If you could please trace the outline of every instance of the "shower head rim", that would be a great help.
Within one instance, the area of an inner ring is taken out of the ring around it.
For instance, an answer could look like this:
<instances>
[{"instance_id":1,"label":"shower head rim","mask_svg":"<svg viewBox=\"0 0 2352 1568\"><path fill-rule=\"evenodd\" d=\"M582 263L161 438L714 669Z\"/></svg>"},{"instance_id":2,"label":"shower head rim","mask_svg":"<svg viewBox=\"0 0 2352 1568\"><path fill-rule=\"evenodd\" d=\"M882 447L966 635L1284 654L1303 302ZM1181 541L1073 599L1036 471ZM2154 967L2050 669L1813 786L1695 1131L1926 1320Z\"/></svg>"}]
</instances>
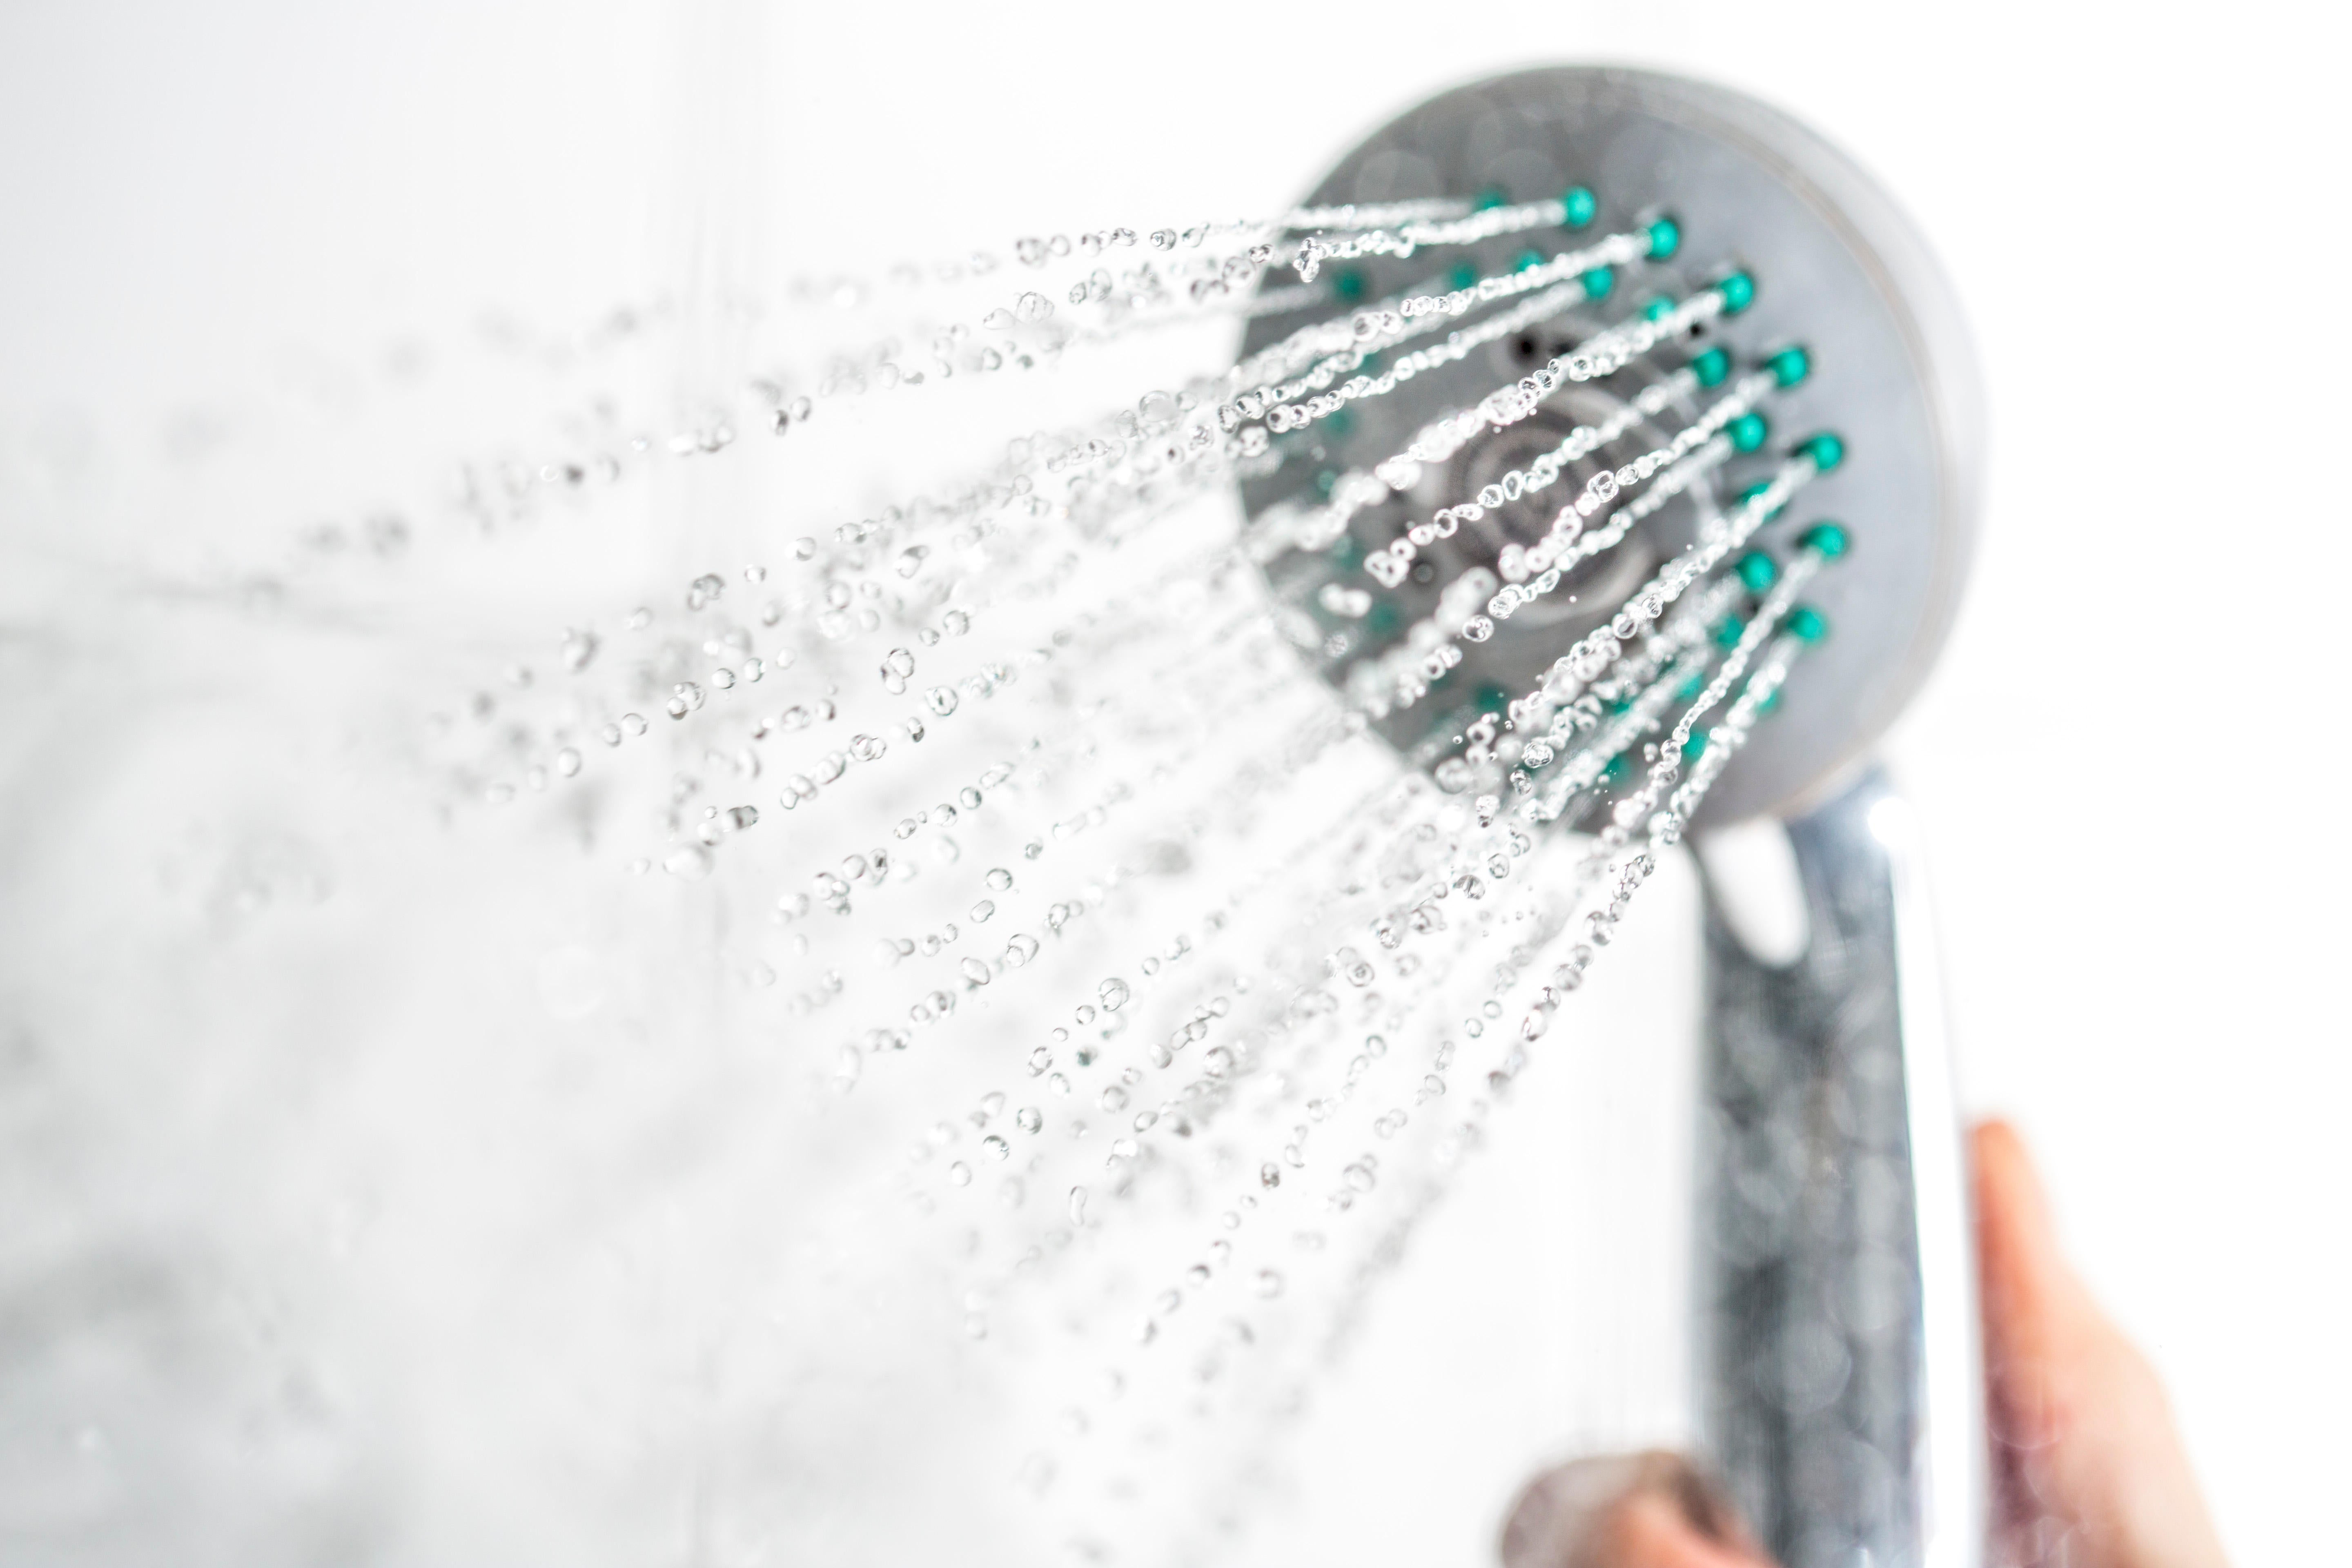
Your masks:
<instances>
[{"instance_id":1,"label":"shower head rim","mask_svg":"<svg viewBox=\"0 0 2352 1568\"><path fill-rule=\"evenodd\" d=\"M1846 153L1786 111L1727 86L1633 65L1580 64L1532 68L1487 77L1423 100L1391 117L1332 165L1310 201L1346 200L1338 183L1366 156L1386 146L1409 146L1415 121L1444 106L1581 100L1607 112L1630 112L1735 153L1797 203L1819 246L1835 246L1875 300L1897 347L1877 363L1898 360L1925 426L1925 453L1910 461L1912 515L1871 519L1889 530L1927 530L1926 542L1907 541L1918 574L1866 650L1874 676L1850 698L1800 722L1790 712L1759 732L1750 749L1778 752L1756 784L1741 788L1742 757L1698 814L1698 830L1759 815L1796 816L1835 796L1875 755L1880 741L1919 692L1952 628L1974 552L1980 498L1985 419L1975 351L1951 284L1919 230L1880 182ZM1884 561L1842 564L1841 572L1870 578ZM1460 184L1465 172L1455 166L1448 177Z\"/></svg>"}]
</instances>

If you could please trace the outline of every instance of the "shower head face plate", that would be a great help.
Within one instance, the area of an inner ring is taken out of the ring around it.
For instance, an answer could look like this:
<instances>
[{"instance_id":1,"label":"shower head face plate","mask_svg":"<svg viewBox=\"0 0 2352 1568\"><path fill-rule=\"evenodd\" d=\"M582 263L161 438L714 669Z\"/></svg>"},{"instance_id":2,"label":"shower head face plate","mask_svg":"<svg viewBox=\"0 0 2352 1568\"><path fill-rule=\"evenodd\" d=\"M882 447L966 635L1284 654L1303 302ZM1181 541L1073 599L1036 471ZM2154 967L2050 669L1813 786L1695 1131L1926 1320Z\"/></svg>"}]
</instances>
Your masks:
<instances>
[{"instance_id":1,"label":"shower head face plate","mask_svg":"<svg viewBox=\"0 0 2352 1568\"><path fill-rule=\"evenodd\" d=\"M1398 629L1433 615L1445 583L1496 561L1507 542L1531 543L1593 472L1667 440L1715 395L1696 392L1593 458L1567 467L1552 488L1507 505L1426 550L1412 579L1381 591L1355 564L1403 530L1612 412L1712 344L1730 352L1736 376L1791 342L1808 350L1811 374L1763 404L1771 438L1659 510L1620 545L1584 563L1550 595L1521 609L1421 700L1375 721L1375 727L1423 767L1442 762L1469 721L1539 684L1548 667L1677 552L1745 486L1769 476L1795 441L1826 429L1843 438L1845 461L1807 486L1753 541L1784 560L1803 530L1824 519L1843 523L1853 545L1805 594L1832 628L1790 676L1780 709L1758 727L1696 813L1696 827L1806 810L1849 778L1923 680L1950 626L1972 549L1981 420L1971 353L1949 289L1916 231L1867 174L1794 120L1730 90L1645 71L1562 67L1505 76L1444 94L1393 121L1343 160L1307 199L1315 206L1493 193L1518 204L1586 186L1600 204L1589 225L1416 253L1330 263L1334 315L1398 295L1443 290L1465 261L1481 277L1509 270L1535 240L1548 257L1671 214L1682 233L1673 256L1622 269L1606 296L1276 440L1292 447L1277 469L1242 484L1249 515L1316 503L1321 487L1403 450L1419 430L1666 295L1680 300L1738 266L1756 280L1754 304L1601 380L1568 385L1523 423L1491 431L1404 492L1358 513L1330 551L1290 549L1265 564L1293 632L1335 684ZM1302 324L1297 311L1253 322L1242 352L1254 353ZM1369 615L1346 616L1351 590L1372 589L1378 602Z\"/></svg>"}]
</instances>

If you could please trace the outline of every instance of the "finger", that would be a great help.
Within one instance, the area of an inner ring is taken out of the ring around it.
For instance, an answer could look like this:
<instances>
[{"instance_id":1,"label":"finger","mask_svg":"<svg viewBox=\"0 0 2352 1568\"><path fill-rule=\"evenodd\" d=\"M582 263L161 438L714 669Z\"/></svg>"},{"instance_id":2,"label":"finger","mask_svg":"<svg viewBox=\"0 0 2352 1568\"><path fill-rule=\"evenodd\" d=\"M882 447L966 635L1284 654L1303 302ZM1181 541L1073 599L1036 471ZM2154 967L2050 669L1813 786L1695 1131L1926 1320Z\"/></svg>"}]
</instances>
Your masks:
<instances>
[{"instance_id":1,"label":"finger","mask_svg":"<svg viewBox=\"0 0 2352 1568\"><path fill-rule=\"evenodd\" d=\"M2043 1189L2020 1136L2006 1121L1990 1121L1977 1127L1972 1137L1986 1358L1992 1383L1994 1434L2013 1447L2038 1448L2050 1445L2066 1418L2053 1366L2065 1358L2060 1342L2079 1307L2074 1281L2060 1253Z\"/></svg>"},{"instance_id":2,"label":"finger","mask_svg":"<svg viewBox=\"0 0 2352 1568\"><path fill-rule=\"evenodd\" d=\"M2220 1568L2224 1560L2159 1383L2147 1362L2098 1306L2061 1253L2044 1191L2021 1139L2005 1122L1980 1125L1972 1135L1990 1420L2008 1489L2005 1526L2015 1540L2034 1542L2026 1558L2084 1563L2089 1568Z\"/></svg>"},{"instance_id":3,"label":"finger","mask_svg":"<svg viewBox=\"0 0 2352 1568\"><path fill-rule=\"evenodd\" d=\"M1653 1492L1626 1499L1611 1510L1601 1534L1600 1548L1590 1560L1593 1568L1770 1568L1768 1560L1746 1549L1742 1542L1714 1539L1703 1533L1677 1506Z\"/></svg>"},{"instance_id":4,"label":"finger","mask_svg":"<svg viewBox=\"0 0 2352 1568\"><path fill-rule=\"evenodd\" d=\"M1706 1476L1679 1454L1654 1452L1584 1458L1547 1472L1529 1484L1515 1504L1504 1529L1500 1554L1505 1568L1770 1568L1769 1560L1752 1543L1727 1494Z\"/></svg>"}]
</instances>

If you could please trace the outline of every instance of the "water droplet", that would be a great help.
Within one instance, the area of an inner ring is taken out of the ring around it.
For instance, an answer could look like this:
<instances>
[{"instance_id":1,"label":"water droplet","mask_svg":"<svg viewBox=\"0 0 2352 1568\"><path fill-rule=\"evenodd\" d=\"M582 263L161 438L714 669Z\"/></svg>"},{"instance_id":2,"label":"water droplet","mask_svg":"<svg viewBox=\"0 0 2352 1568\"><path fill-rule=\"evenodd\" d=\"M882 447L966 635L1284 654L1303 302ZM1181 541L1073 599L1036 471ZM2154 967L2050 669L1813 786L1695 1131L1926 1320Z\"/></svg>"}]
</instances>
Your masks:
<instances>
[{"instance_id":1,"label":"water droplet","mask_svg":"<svg viewBox=\"0 0 2352 1568\"><path fill-rule=\"evenodd\" d=\"M986 922L995 911L995 906L992 900L982 900L973 905L970 910L969 917L975 924Z\"/></svg>"},{"instance_id":2,"label":"water droplet","mask_svg":"<svg viewBox=\"0 0 2352 1568\"><path fill-rule=\"evenodd\" d=\"M559 750L555 759L556 771L563 777L575 776L582 769L582 755L577 750L568 747Z\"/></svg>"},{"instance_id":3,"label":"water droplet","mask_svg":"<svg viewBox=\"0 0 2352 1568\"><path fill-rule=\"evenodd\" d=\"M1007 890L1013 886L1013 879L1010 871L1002 868L995 868L988 871L985 878L987 884L991 889L1000 891Z\"/></svg>"},{"instance_id":4,"label":"water droplet","mask_svg":"<svg viewBox=\"0 0 2352 1568\"><path fill-rule=\"evenodd\" d=\"M1083 1226L1086 1222L1086 1211L1087 1201L1087 1190L1083 1186L1075 1186L1069 1191L1066 1212L1073 1226Z\"/></svg>"},{"instance_id":5,"label":"water droplet","mask_svg":"<svg viewBox=\"0 0 2352 1568\"><path fill-rule=\"evenodd\" d=\"M982 1151L992 1160L1002 1161L1009 1156L1010 1145L1003 1137L992 1134L983 1138L981 1144Z\"/></svg>"},{"instance_id":6,"label":"water droplet","mask_svg":"<svg viewBox=\"0 0 2352 1568\"><path fill-rule=\"evenodd\" d=\"M959 1161L950 1164L948 1170L948 1177L952 1185L959 1187L968 1186L972 1179L972 1173L969 1165L962 1162Z\"/></svg>"},{"instance_id":7,"label":"water droplet","mask_svg":"<svg viewBox=\"0 0 2352 1568\"><path fill-rule=\"evenodd\" d=\"M1016 1123L1024 1132L1035 1133L1041 1130L1043 1122L1042 1114L1037 1109L1025 1107L1016 1112L1015 1119Z\"/></svg>"},{"instance_id":8,"label":"water droplet","mask_svg":"<svg viewBox=\"0 0 2352 1568\"><path fill-rule=\"evenodd\" d=\"M1271 1300L1279 1296L1284 1289L1284 1279L1278 1272L1270 1268L1259 1270L1255 1278L1254 1286L1256 1294L1262 1299Z\"/></svg>"},{"instance_id":9,"label":"water droplet","mask_svg":"<svg viewBox=\"0 0 2352 1568\"><path fill-rule=\"evenodd\" d=\"M1123 980L1114 977L1106 981L1098 987L1097 997L1105 1011L1115 1012L1124 1005L1131 994L1129 986Z\"/></svg>"}]
</instances>

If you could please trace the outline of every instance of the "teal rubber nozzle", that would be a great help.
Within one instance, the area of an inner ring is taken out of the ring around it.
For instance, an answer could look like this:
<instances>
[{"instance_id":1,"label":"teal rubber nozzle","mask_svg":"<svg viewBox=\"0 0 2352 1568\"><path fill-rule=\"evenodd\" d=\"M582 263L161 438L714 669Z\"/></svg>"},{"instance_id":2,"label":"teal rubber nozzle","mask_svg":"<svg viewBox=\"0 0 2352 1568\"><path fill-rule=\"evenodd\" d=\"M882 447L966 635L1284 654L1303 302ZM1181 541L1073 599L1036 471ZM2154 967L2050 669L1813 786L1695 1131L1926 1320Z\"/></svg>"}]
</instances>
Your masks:
<instances>
[{"instance_id":1,"label":"teal rubber nozzle","mask_svg":"<svg viewBox=\"0 0 2352 1568\"><path fill-rule=\"evenodd\" d=\"M1811 526L1798 540L1799 547L1813 551L1826 560L1833 560L1843 556L1850 547L1849 536L1843 526L1833 521L1822 521Z\"/></svg>"},{"instance_id":2,"label":"teal rubber nozzle","mask_svg":"<svg viewBox=\"0 0 2352 1568\"><path fill-rule=\"evenodd\" d=\"M1671 216L1660 217L1648 226L1649 257L1653 259L1663 259L1673 256L1680 246L1681 235L1678 224Z\"/></svg>"},{"instance_id":3,"label":"teal rubber nozzle","mask_svg":"<svg viewBox=\"0 0 2352 1568\"><path fill-rule=\"evenodd\" d=\"M1810 374L1810 361L1807 350L1801 345L1790 345L1771 355L1765 361L1764 367L1775 376L1778 386L1785 390L1801 384Z\"/></svg>"},{"instance_id":4,"label":"teal rubber nozzle","mask_svg":"<svg viewBox=\"0 0 2352 1568\"><path fill-rule=\"evenodd\" d=\"M1613 270L1605 265L1584 273L1581 279L1589 299L1598 300L1606 296L1613 287L1614 279Z\"/></svg>"},{"instance_id":5,"label":"teal rubber nozzle","mask_svg":"<svg viewBox=\"0 0 2352 1568\"><path fill-rule=\"evenodd\" d=\"M1829 634L1828 623L1817 609L1808 605L1798 605L1790 610L1785 624L1788 630L1804 643L1816 645Z\"/></svg>"},{"instance_id":6,"label":"teal rubber nozzle","mask_svg":"<svg viewBox=\"0 0 2352 1568\"><path fill-rule=\"evenodd\" d=\"M1726 351L1719 347L1711 347L1692 360L1689 367L1702 388L1712 388L1721 384L1728 374L1729 360Z\"/></svg>"},{"instance_id":7,"label":"teal rubber nozzle","mask_svg":"<svg viewBox=\"0 0 2352 1568\"><path fill-rule=\"evenodd\" d=\"M1723 298L1723 312L1727 315L1735 315L1744 310L1753 302L1756 286L1752 277L1744 270L1733 272L1718 281L1715 286Z\"/></svg>"},{"instance_id":8,"label":"teal rubber nozzle","mask_svg":"<svg viewBox=\"0 0 2352 1568\"><path fill-rule=\"evenodd\" d=\"M1826 474L1841 466L1845 455L1845 447L1842 438L1836 433L1824 431L1809 437L1796 448L1792 455L1811 458L1819 472Z\"/></svg>"},{"instance_id":9,"label":"teal rubber nozzle","mask_svg":"<svg viewBox=\"0 0 2352 1568\"><path fill-rule=\"evenodd\" d=\"M1564 210L1563 226L1573 229L1580 229L1591 224L1597 213L1597 199L1591 190L1581 184L1568 187L1561 198Z\"/></svg>"},{"instance_id":10,"label":"teal rubber nozzle","mask_svg":"<svg viewBox=\"0 0 2352 1568\"><path fill-rule=\"evenodd\" d=\"M1768 434L1767 423L1762 416L1753 412L1748 412L1731 421L1726 431L1736 451L1743 454L1755 451L1763 445Z\"/></svg>"},{"instance_id":11,"label":"teal rubber nozzle","mask_svg":"<svg viewBox=\"0 0 2352 1568\"><path fill-rule=\"evenodd\" d=\"M1751 551L1741 557L1735 569L1744 586L1752 594L1761 595L1769 589L1779 575L1778 566L1769 554L1761 551Z\"/></svg>"}]
</instances>

